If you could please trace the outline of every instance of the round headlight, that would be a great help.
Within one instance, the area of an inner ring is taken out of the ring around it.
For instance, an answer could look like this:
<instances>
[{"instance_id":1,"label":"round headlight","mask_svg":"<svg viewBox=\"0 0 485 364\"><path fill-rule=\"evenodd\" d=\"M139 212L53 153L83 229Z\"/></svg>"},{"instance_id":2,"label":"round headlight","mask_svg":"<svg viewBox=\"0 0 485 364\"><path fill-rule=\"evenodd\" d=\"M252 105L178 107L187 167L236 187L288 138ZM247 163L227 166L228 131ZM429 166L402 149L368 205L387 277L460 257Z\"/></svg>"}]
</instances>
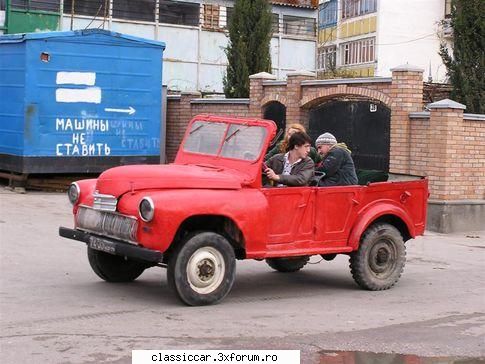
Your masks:
<instances>
[{"instance_id":1,"label":"round headlight","mask_svg":"<svg viewBox=\"0 0 485 364\"><path fill-rule=\"evenodd\" d=\"M149 197L144 197L141 201L139 205L139 214L142 220L146 222L148 222L152 220L154 216L155 209L154 208L154 204L151 198Z\"/></svg>"},{"instance_id":2,"label":"round headlight","mask_svg":"<svg viewBox=\"0 0 485 364\"><path fill-rule=\"evenodd\" d=\"M77 203L79 199L80 193L80 189L77 183L73 182L69 187L67 192L69 200L73 205Z\"/></svg>"}]
</instances>

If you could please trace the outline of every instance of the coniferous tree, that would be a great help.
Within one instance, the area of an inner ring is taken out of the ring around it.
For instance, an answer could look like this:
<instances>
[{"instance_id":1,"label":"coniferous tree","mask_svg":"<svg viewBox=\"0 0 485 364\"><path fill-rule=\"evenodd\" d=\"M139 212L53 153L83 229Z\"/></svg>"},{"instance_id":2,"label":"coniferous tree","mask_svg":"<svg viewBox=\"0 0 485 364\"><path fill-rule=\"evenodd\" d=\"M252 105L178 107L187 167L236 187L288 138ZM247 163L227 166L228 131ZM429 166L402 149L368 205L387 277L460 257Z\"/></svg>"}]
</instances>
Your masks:
<instances>
[{"instance_id":1,"label":"coniferous tree","mask_svg":"<svg viewBox=\"0 0 485 364\"><path fill-rule=\"evenodd\" d=\"M261 72L271 72L270 42L272 34L272 16L270 7L267 0L235 0L233 11L233 16L228 26L229 30L229 41L226 50L226 54L228 62L226 73L223 80L225 96L229 98L245 98L249 97L249 75Z\"/></svg>"},{"instance_id":2,"label":"coniferous tree","mask_svg":"<svg viewBox=\"0 0 485 364\"><path fill-rule=\"evenodd\" d=\"M446 67L450 82L453 88L451 94L451 98L466 105L468 113L485 113L485 107L485 6L485 1L481 0L452 0L451 23L453 30L453 38L452 55L443 43L440 48L440 54Z\"/></svg>"}]
</instances>

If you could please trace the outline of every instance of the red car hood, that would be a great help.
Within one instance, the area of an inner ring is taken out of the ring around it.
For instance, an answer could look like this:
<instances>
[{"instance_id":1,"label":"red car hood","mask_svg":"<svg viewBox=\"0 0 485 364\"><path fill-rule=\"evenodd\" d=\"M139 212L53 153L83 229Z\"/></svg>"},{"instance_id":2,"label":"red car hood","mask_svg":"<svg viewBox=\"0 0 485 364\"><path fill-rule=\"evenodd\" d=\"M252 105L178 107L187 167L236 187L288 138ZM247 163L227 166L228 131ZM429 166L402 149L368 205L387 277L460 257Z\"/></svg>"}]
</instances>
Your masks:
<instances>
[{"instance_id":1,"label":"red car hood","mask_svg":"<svg viewBox=\"0 0 485 364\"><path fill-rule=\"evenodd\" d=\"M117 197L129 191L148 189L229 189L240 189L244 177L240 172L226 169L206 166L168 164L170 165L136 165L117 167L107 170L100 175L97 181L96 190L102 194L109 194Z\"/></svg>"}]
</instances>

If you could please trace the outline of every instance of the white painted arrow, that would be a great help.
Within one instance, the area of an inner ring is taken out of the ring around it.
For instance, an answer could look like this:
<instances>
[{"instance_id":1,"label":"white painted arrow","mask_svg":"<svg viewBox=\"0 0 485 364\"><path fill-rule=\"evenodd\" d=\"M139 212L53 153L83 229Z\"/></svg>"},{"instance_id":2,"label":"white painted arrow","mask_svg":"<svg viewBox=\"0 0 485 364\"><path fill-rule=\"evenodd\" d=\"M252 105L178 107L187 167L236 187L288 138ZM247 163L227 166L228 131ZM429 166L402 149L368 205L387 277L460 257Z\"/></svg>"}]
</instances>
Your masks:
<instances>
[{"instance_id":1,"label":"white painted arrow","mask_svg":"<svg viewBox=\"0 0 485 364\"><path fill-rule=\"evenodd\" d=\"M132 107L131 106L127 109L123 109L111 108L105 108L105 111L110 112L128 113L130 115L134 114L137 111Z\"/></svg>"}]
</instances>

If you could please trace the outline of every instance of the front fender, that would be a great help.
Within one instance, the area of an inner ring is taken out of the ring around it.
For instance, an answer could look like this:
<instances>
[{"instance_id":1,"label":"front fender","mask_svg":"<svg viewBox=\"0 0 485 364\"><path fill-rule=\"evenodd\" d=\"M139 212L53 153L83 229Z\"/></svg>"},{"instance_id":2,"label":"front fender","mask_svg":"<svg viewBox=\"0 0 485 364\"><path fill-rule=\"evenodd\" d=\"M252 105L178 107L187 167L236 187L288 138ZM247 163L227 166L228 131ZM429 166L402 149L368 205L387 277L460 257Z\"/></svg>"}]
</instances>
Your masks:
<instances>
[{"instance_id":1,"label":"front fender","mask_svg":"<svg viewBox=\"0 0 485 364\"><path fill-rule=\"evenodd\" d=\"M139 219L139 225L137 237L140 244L145 247L163 252L170 246L180 225L188 218L200 215L214 215L227 217L233 221L243 233L247 257L253 256L252 252L263 251L266 245L267 229L267 202L263 194L258 189L226 190L214 190L182 189L176 190L139 191L124 195L118 203L118 210L125 214L138 216L138 205L143 197L148 196L153 200L155 207L154 219L147 223Z\"/></svg>"},{"instance_id":2,"label":"front fender","mask_svg":"<svg viewBox=\"0 0 485 364\"><path fill-rule=\"evenodd\" d=\"M411 236L415 238L415 229L413 224L406 211L400 206L392 200L385 201L380 201L367 207L361 212L358 214L349 237L348 245L352 247L352 250L358 250L361 236L372 223L379 218L385 215L392 215L402 220L405 224Z\"/></svg>"}]
</instances>

